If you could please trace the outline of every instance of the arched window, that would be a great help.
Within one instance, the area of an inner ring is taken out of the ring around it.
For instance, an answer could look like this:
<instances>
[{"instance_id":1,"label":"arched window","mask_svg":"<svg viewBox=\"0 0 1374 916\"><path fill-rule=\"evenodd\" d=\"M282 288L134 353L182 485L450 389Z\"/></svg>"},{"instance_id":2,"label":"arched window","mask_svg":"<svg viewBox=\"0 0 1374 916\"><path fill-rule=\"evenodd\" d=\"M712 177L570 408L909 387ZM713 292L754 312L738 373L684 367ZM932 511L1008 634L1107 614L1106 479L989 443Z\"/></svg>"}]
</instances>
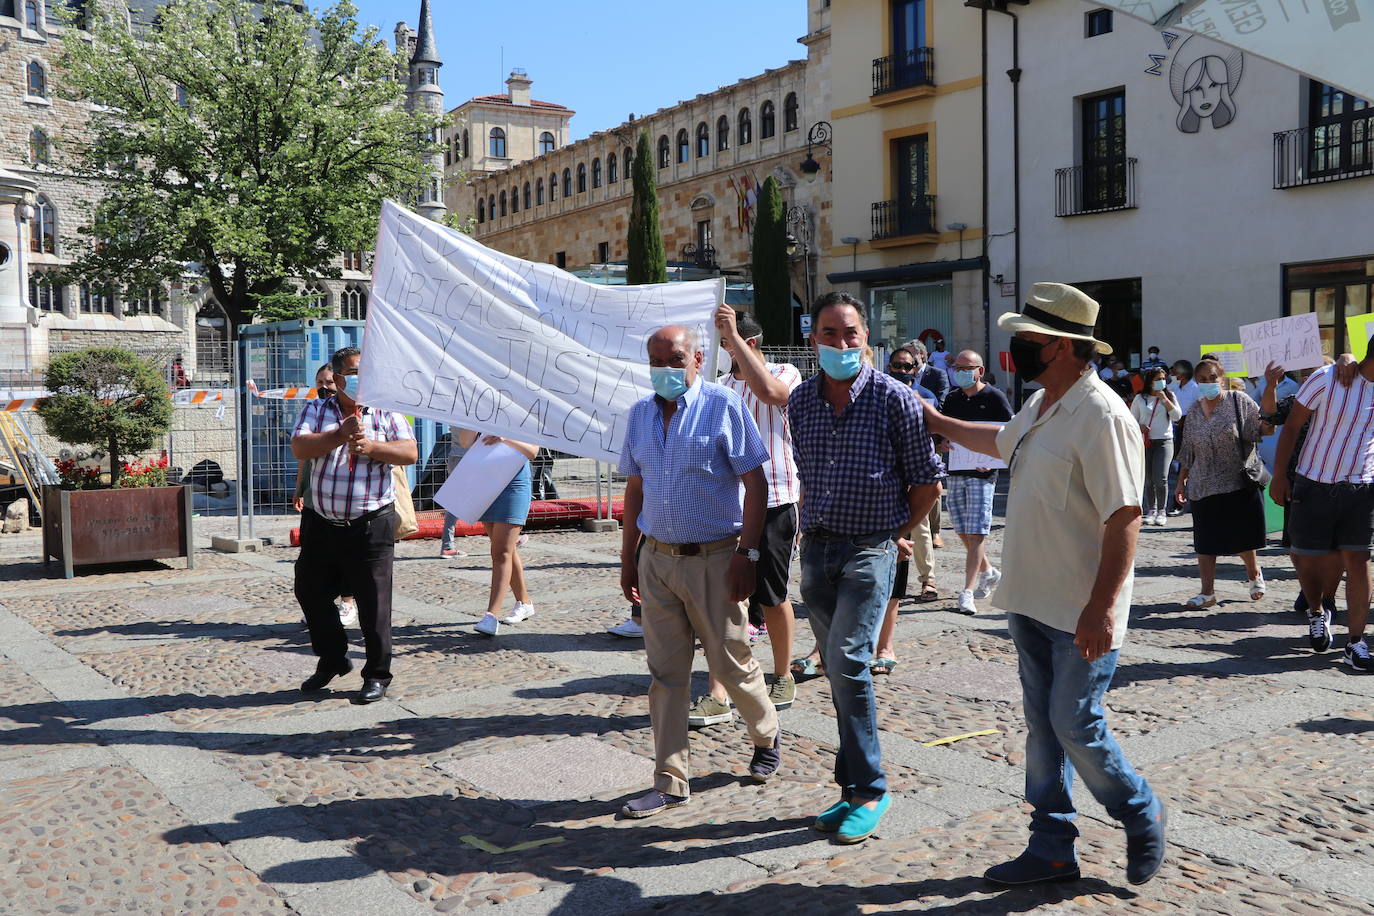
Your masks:
<instances>
[{"instance_id":1,"label":"arched window","mask_svg":"<svg viewBox=\"0 0 1374 916\"><path fill-rule=\"evenodd\" d=\"M541 133L539 140L539 153L544 154L554 152L556 145L556 141L554 135L550 132L546 131Z\"/></svg>"},{"instance_id":2,"label":"arched window","mask_svg":"<svg viewBox=\"0 0 1374 916\"><path fill-rule=\"evenodd\" d=\"M50 143L46 133L41 129L36 127L31 130L29 141L29 155L31 166L45 165L50 162Z\"/></svg>"},{"instance_id":3,"label":"arched window","mask_svg":"<svg viewBox=\"0 0 1374 916\"><path fill-rule=\"evenodd\" d=\"M507 216L508 208L506 191L502 190L499 195L499 215L503 217Z\"/></svg>"},{"instance_id":4,"label":"arched window","mask_svg":"<svg viewBox=\"0 0 1374 916\"><path fill-rule=\"evenodd\" d=\"M520 206L520 195L518 186L513 186L510 192L510 208L512 214L519 212Z\"/></svg>"},{"instance_id":5,"label":"arched window","mask_svg":"<svg viewBox=\"0 0 1374 916\"><path fill-rule=\"evenodd\" d=\"M667 168L670 163L670 143L667 135L661 135L658 144L658 166L660 169Z\"/></svg>"},{"instance_id":6,"label":"arched window","mask_svg":"<svg viewBox=\"0 0 1374 916\"><path fill-rule=\"evenodd\" d=\"M632 175L631 173L634 153L630 147L626 147L623 156L623 165L625 180L631 180Z\"/></svg>"},{"instance_id":7,"label":"arched window","mask_svg":"<svg viewBox=\"0 0 1374 916\"><path fill-rule=\"evenodd\" d=\"M113 291L108 287L83 281L79 288L80 295L79 309L82 313L97 314L115 314Z\"/></svg>"},{"instance_id":8,"label":"arched window","mask_svg":"<svg viewBox=\"0 0 1374 916\"><path fill-rule=\"evenodd\" d=\"M446 167L452 165L452 147L446 143L444 149L444 163Z\"/></svg>"},{"instance_id":9,"label":"arched window","mask_svg":"<svg viewBox=\"0 0 1374 916\"><path fill-rule=\"evenodd\" d=\"M775 109L772 100L763 102L761 107L760 120L760 135L761 139L767 139L775 136Z\"/></svg>"},{"instance_id":10,"label":"arched window","mask_svg":"<svg viewBox=\"0 0 1374 916\"><path fill-rule=\"evenodd\" d=\"M580 163L577 167L577 193L585 193L587 190L587 171L585 163Z\"/></svg>"},{"instance_id":11,"label":"arched window","mask_svg":"<svg viewBox=\"0 0 1374 916\"><path fill-rule=\"evenodd\" d=\"M618 182L618 162L616 154L613 152L608 155L606 168L607 176L607 182L611 184Z\"/></svg>"},{"instance_id":12,"label":"arched window","mask_svg":"<svg viewBox=\"0 0 1374 916\"><path fill-rule=\"evenodd\" d=\"M729 121L727 117L723 115L718 118L716 127L717 137L717 151L724 151L729 149Z\"/></svg>"},{"instance_id":13,"label":"arched window","mask_svg":"<svg viewBox=\"0 0 1374 916\"><path fill-rule=\"evenodd\" d=\"M363 288L356 284L348 284L341 293L339 299L339 306L340 318L347 320L365 320L367 309L367 295Z\"/></svg>"},{"instance_id":14,"label":"arched window","mask_svg":"<svg viewBox=\"0 0 1374 916\"><path fill-rule=\"evenodd\" d=\"M40 27L40 7L39 0L25 0L24 7L24 22L27 29L37 31Z\"/></svg>"},{"instance_id":15,"label":"arched window","mask_svg":"<svg viewBox=\"0 0 1374 916\"><path fill-rule=\"evenodd\" d=\"M529 181L526 181L523 185L522 193L524 209L528 210L531 206L531 185Z\"/></svg>"},{"instance_id":16,"label":"arched window","mask_svg":"<svg viewBox=\"0 0 1374 916\"><path fill-rule=\"evenodd\" d=\"M750 110L746 107L741 110L738 116L737 137L737 143L741 146L752 143L752 124Z\"/></svg>"},{"instance_id":17,"label":"arched window","mask_svg":"<svg viewBox=\"0 0 1374 916\"><path fill-rule=\"evenodd\" d=\"M459 152L459 157L466 157L470 154L469 137L469 132L465 129L462 134L461 150Z\"/></svg>"},{"instance_id":18,"label":"arched window","mask_svg":"<svg viewBox=\"0 0 1374 916\"><path fill-rule=\"evenodd\" d=\"M480 224L484 223L486 219L486 204L485 200L480 200L479 198L478 205L477 221Z\"/></svg>"},{"instance_id":19,"label":"arched window","mask_svg":"<svg viewBox=\"0 0 1374 916\"><path fill-rule=\"evenodd\" d=\"M544 181L542 177L537 179L535 185L535 202L536 206L544 204Z\"/></svg>"},{"instance_id":20,"label":"arched window","mask_svg":"<svg viewBox=\"0 0 1374 916\"><path fill-rule=\"evenodd\" d=\"M47 86L46 70L39 61L31 61L27 67L27 94L32 97L47 98L48 93Z\"/></svg>"},{"instance_id":21,"label":"arched window","mask_svg":"<svg viewBox=\"0 0 1374 916\"><path fill-rule=\"evenodd\" d=\"M791 92L785 97L784 106L784 132L790 132L798 129L798 121L799 113L797 96L795 92Z\"/></svg>"},{"instance_id":22,"label":"arched window","mask_svg":"<svg viewBox=\"0 0 1374 916\"><path fill-rule=\"evenodd\" d=\"M494 194L489 196L488 201L488 211L489 219L494 221L497 217L496 197Z\"/></svg>"},{"instance_id":23,"label":"arched window","mask_svg":"<svg viewBox=\"0 0 1374 916\"><path fill-rule=\"evenodd\" d=\"M126 290L126 297L124 311L126 315L164 315L162 288L155 285L148 288L133 290Z\"/></svg>"},{"instance_id":24,"label":"arched window","mask_svg":"<svg viewBox=\"0 0 1374 916\"><path fill-rule=\"evenodd\" d=\"M556 172L552 172L549 177L549 198L550 202L554 201L558 196L558 177Z\"/></svg>"},{"instance_id":25,"label":"arched window","mask_svg":"<svg viewBox=\"0 0 1374 916\"><path fill-rule=\"evenodd\" d=\"M328 303L328 294L325 288L316 282L303 288L300 294L307 299L308 308L318 311L322 314L327 315Z\"/></svg>"},{"instance_id":26,"label":"arched window","mask_svg":"<svg viewBox=\"0 0 1374 916\"><path fill-rule=\"evenodd\" d=\"M688 162L690 157L690 147L688 133L685 128L678 131L676 140L677 156L677 162L680 164Z\"/></svg>"},{"instance_id":27,"label":"arched window","mask_svg":"<svg viewBox=\"0 0 1374 916\"><path fill-rule=\"evenodd\" d=\"M48 198L40 195L37 199L32 220L29 246L31 251L38 253L55 254L57 233L56 226L56 210Z\"/></svg>"},{"instance_id":28,"label":"arched window","mask_svg":"<svg viewBox=\"0 0 1374 916\"><path fill-rule=\"evenodd\" d=\"M696 130L696 158L704 158L710 154L710 135L708 125L704 122L700 122Z\"/></svg>"},{"instance_id":29,"label":"arched window","mask_svg":"<svg viewBox=\"0 0 1374 916\"><path fill-rule=\"evenodd\" d=\"M600 188L603 183L603 177L602 162L600 158L593 159L591 172L592 188Z\"/></svg>"},{"instance_id":30,"label":"arched window","mask_svg":"<svg viewBox=\"0 0 1374 916\"><path fill-rule=\"evenodd\" d=\"M562 173L562 194L564 198L572 196L572 186L571 171L569 168L565 168Z\"/></svg>"},{"instance_id":31,"label":"arched window","mask_svg":"<svg viewBox=\"0 0 1374 916\"><path fill-rule=\"evenodd\" d=\"M442 202L440 182L438 178L431 178L429 184L429 195L428 200L431 202Z\"/></svg>"},{"instance_id":32,"label":"arched window","mask_svg":"<svg viewBox=\"0 0 1374 916\"><path fill-rule=\"evenodd\" d=\"M507 154L506 132L498 126L491 129L489 136L489 156L496 158L506 158Z\"/></svg>"},{"instance_id":33,"label":"arched window","mask_svg":"<svg viewBox=\"0 0 1374 916\"><path fill-rule=\"evenodd\" d=\"M41 271L31 271L29 277L29 305L41 311L48 312L63 312L63 287L54 283L50 276Z\"/></svg>"}]
</instances>

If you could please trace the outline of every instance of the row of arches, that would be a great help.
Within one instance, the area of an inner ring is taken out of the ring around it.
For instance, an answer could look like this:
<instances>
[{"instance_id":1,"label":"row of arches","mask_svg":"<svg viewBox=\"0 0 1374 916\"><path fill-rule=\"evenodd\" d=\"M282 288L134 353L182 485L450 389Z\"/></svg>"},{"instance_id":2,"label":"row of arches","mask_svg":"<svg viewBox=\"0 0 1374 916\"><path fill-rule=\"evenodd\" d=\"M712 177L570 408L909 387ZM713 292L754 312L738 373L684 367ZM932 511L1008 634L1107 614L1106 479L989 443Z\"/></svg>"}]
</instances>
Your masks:
<instances>
[{"instance_id":1,"label":"row of arches","mask_svg":"<svg viewBox=\"0 0 1374 916\"><path fill-rule=\"evenodd\" d=\"M620 159L614 151L604 158L594 157L588 169L587 163L578 163L575 170L571 167L551 172L546 183L542 177L510 188L477 200L477 217L480 224L490 219L496 219L544 204L547 200L551 202L557 199L560 193L566 198L621 181L628 178L633 152L626 146Z\"/></svg>"},{"instance_id":2,"label":"row of arches","mask_svg":"<svg viewBox=\"0 0 1374 916\"><path fill-rule=\"evenodd\" d=\"M464 129L460 134L456 134L445 145L444 153L445 165L452 165L460 162L470 154L470 137L468 129ZM488 134L488 156L495 158L509 158L508 136L506 130L500 127L492 127ZM541 155L553 152L557 146L557 140L551 131L542 131L539 137L537 147L537 154Z\"/></svg>"},{"instance_id":3,"label":"row of arches","mask_svg":"<svg viewBox=\"0 0 1374 916\"><path fill-rule=\"evenodd\" d=\"M744 107L738 113L735 123L735 142L739 147L753 142L753 120L750 108ZM773 102L769 99L761 105L759 111L759 139L768 139L776 135L776 114ZM784 103L783 132L797 131L799 125L799 105L796 92L787 93ZM705 158L712 153L712 138L710 126L704 121L698 124L695 133L695 158ZM722 152L730 148L731 121L725 114L716 120L715 133L715 151ZM692 139L684 127L676 135L676 163L681 164L689 162L692 157ZM657 164L661 170L672 164L674 144L670 143L668 135L660 135L657 146Z\"/></svg>"}]
</instances>

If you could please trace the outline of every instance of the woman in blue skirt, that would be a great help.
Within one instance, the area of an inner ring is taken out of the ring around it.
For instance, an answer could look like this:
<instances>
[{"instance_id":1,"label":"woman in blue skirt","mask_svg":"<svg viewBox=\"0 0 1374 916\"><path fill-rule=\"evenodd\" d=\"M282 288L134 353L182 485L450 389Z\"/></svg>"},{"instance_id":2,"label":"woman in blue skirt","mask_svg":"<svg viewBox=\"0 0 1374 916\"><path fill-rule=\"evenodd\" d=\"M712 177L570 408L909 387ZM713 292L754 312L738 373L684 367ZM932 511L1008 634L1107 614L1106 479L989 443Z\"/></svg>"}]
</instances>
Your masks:
<instances>
[{"instance_id":1,"label":"woman in blue skirt","mask_svg":"<svg viewBox=\"0 0 1374 916\"><path fill-rule=\"evenodd\" d=\"M492 575L486 614L476 625L477 631L489 636L496 636L502 623L515 624L527 619L535 612L527 588L517 543L528 517L531 501L531 462L538 450L537 446L494 435L481 436L484 445L503 443L524 455L527 460L520 470L479 519L491 541ZM459 429L459 442L464 449L471 448L478 438L477 432ZM499 614L504 595L508 588L515 598L515 606L504 616Z\"/></svg>"}]
</instances>

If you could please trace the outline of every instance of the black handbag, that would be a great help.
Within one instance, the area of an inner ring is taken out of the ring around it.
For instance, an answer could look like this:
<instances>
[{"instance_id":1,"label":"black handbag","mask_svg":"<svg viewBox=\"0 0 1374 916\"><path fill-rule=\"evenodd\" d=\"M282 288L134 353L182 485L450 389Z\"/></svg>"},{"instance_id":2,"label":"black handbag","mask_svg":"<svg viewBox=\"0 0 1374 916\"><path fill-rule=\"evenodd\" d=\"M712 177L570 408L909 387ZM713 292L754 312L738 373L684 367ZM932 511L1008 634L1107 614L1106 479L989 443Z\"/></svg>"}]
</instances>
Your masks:
<instances>
[{"instance_id":1,"label":"black handbag","mask_svg":"<svg viewBox=\"0 0 1374 916\"><path fill-rule=\"evenodd\" d=\"M1246 478L1255 489L1262 491L1267 488L1272 478L1271 474L1260 457L1255 443L1250 443L1248 453L1243 455L1243 461L1242 470ZM1238 444L1243 442L1243 436L1238 401L1235 392L1231 392L1229 398L1232 402L1235 415L1237 439Z\"/></svg>"}]
</instances>

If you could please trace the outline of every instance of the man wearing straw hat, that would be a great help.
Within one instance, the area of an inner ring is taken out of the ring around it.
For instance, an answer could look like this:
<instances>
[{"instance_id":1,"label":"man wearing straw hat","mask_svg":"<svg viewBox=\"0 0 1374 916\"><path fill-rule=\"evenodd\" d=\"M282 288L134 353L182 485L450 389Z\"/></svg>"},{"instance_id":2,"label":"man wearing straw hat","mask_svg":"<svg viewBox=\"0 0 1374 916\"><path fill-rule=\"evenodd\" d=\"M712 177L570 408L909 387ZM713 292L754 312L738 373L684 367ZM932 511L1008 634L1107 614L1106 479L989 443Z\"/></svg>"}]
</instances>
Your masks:
<instances>
[{"instance_id":1,"label":"man wearing straw hat","mask_svg":"<svg viewBox=\"0 0 1374 916\"><path fill-rule=\"evenodd\" d=\"M1078 880L1080 873L1074 849L1077 832L1071 789L1075 771L1109 813L1124 824L1127 836L1126 877L1131 884L1144 884L1160 869L1164 853L1165 810L1144 779L1132 768L1108 729L1101 700L1111 681L1127 629L1143 480L1143 447L1138 426L1122 401L1090 368L1094 353L1111 354L1111 347L1093 337L1099 304L1072 285L1035 283L1021 312L1003 314L997 325L1012 334L1010 350L1019 377L1043 385L1004 428L977 426L926 410L930 430L978 452L1001 456L1011 470L1003 554L1003 577L991 603L1008 612L1008 626L1017 651L1027 727L1026 790L1032 809L1029 846L1021 856L988 869L984 877L1002 886Z\"/></svg>"}]
</instances>

